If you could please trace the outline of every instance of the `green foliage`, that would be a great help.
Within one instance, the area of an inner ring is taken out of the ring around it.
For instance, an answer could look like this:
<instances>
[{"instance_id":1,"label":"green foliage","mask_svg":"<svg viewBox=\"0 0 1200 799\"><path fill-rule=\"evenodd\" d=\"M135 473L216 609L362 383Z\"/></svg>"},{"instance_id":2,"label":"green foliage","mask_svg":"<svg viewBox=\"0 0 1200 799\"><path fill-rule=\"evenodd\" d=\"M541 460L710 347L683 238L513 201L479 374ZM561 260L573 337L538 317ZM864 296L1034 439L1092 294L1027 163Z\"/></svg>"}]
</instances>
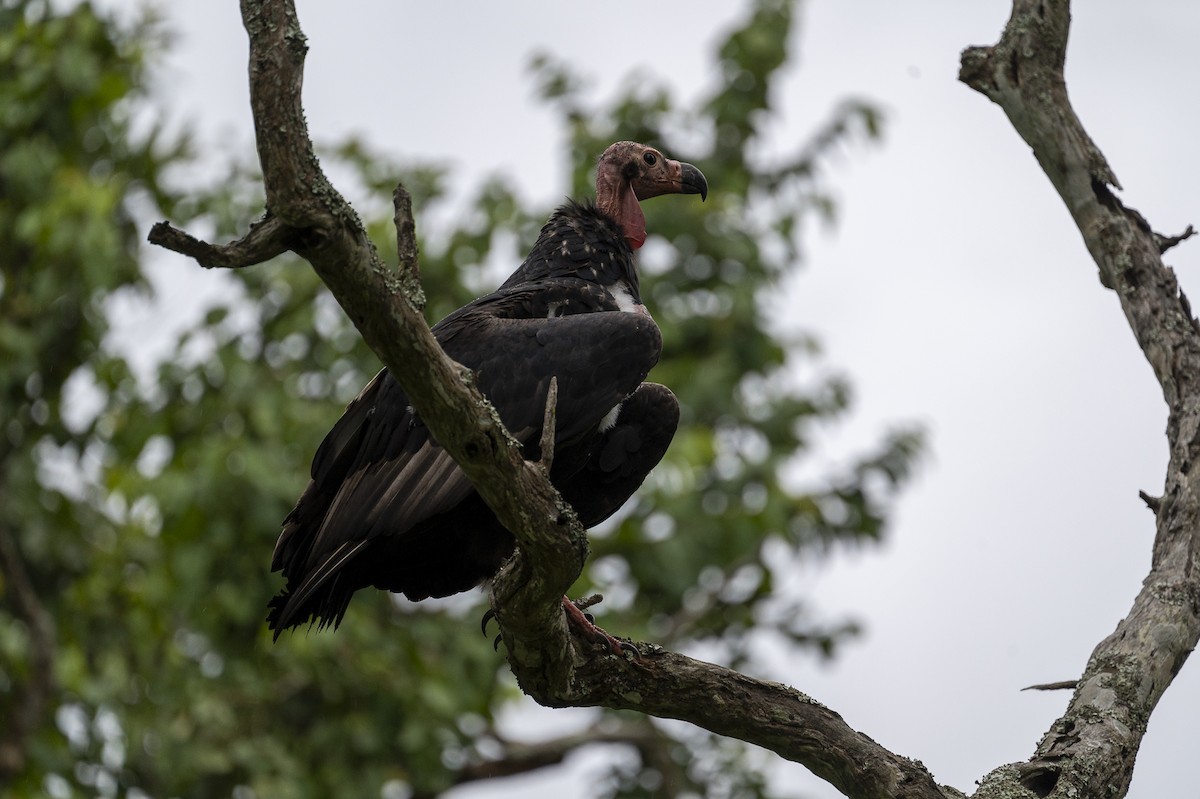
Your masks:
<instances>
[{"instance_id":1,"label":"green foliage","mask_svg":"<svg viewBox=\"0 0 1200 799\"><path fill-rule=\"evenodd\" d=\"M478 632L479 594L414 605L378 592L360 592L337 633L290 635L273 645L263 623L266 601L280 586L266 570L279 523L303 486L316 444L378 364L307 266L291 258L213 278L229 289L148 380L104 344L111 298L119 291L145 291L134 208L152 206L178 223L201 213L226 237L255 217L263 202L250 169L179 199L163 186L162 170L184 158L184 143L131 135L129 120L143 84L146 58L163 40L151 21L125 30L85 5L63 13L35 0L0 0L0 408L0 792L17 796L123 795L304 797L380 795L381 785L429 797L472 775L472 766L509 752L497 715L519 696L501 657ZM792 156L771 164L758 157L776 74L787 58L793 20L791 3L760 0L717 50L721 79L709 98L690 110L644 78L609 106L590 106L577 75L545 55L535 61L534 79L569 131L574 196L590 194L595 155L618 137L652 142L705 170L713 190L707 203L658 200L645 205L651 237L643 252L644 291L667 343L653 379L671 386L683 403L683 423L664 463L619 519L594 532L592 562L576 590L608 594L598 613L611 631L680 648L700 646L733 663L749 663L754 637L779 637L828 655L854 624L814 620L798 598L776 589L797 559L837 543L877 539L893 491L907 477L920 443L915 433L900 430L823 482L801 486L794 475L816 428L844 413L851 395L841 379L798 382L795 369L816 353L811 337L783 338L770 328L761 306L800 260L803 221L833 208L819 163L830 148L877 136L881 120L869 103L844 103ZM595 791L607 796L767 796L759 754L695 730L618 713L637 757L621 761ZM422 272L431 322L495 284L488 263L516 263L550 210L524 207L507 178L484 181L450 230L422 241ZM324 156L349 168L375 203L359 209L382 253L392 248L390 192L403 177L421 217L444 201L444 166L401 164L350 140ZM51 654L53 667L39 672L39 652Z\"/></svg>"},{"instance_id":2,"label":"green foliage","mask_svg":"<svg viewBox=\"0 0 1200 799\"><path fill-rule=\"evenodd\" d=\"M47 774L69 774L80 761L51 721L78 697L91 701L92 717L110 731L112 713L100 710L128 688L121 650L79 645L92 634L79 610L95 599L79 582L91 569L106 565L123 535L111 518L112 503L92 478L114 457L94 420L74 412L67 400L70 386L84 384L105 362L100 349L107 328L105 300L116 290L143 290L132 205L147 197L169 211L172 199L158 184L162 166L183 154L182 142L164 144L156 129L136 139L130 133L130 103L139 96L145 54L161 42L151 20L131 30L121 30L86 6L58 15L44 2L0 2L0 533L0 630L0 784L11 782L19 795L41 795ZM103 596L106 627L124 616L123 598ZM120 579L122 563L112 573Z\"/></svg>"}]
</instances>

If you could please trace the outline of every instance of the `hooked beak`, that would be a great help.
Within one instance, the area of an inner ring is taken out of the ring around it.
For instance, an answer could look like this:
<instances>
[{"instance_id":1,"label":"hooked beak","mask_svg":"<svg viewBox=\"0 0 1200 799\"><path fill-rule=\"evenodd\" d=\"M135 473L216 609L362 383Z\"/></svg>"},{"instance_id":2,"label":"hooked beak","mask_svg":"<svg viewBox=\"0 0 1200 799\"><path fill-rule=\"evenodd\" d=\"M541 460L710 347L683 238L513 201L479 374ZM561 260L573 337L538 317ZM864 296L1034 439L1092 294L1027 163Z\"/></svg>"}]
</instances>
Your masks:
<instances>
[{"instance_id":1,"label":"hooked beak","mask_svg":"<svg viewBox=\"0 0 1200 799\"><path fill-rule=\"evenodd\" d=\"M679 162L681 172L680 183L680 193L689 194L700 194L702 202L707 198L708 185L705 177L701 171L690 163Z\"/></svg>"}]
</instances>

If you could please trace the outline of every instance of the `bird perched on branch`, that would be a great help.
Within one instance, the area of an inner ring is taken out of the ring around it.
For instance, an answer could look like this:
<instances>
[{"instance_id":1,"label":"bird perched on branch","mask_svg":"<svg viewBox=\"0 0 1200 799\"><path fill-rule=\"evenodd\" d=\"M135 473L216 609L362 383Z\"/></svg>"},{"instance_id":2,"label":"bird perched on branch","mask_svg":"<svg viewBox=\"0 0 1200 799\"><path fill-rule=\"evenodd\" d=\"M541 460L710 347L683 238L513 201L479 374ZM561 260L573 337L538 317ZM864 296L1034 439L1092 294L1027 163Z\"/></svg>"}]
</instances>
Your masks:
<instances>
[{"instance_id":1,"label":"bird perched on branch","mask_svg":"<svg viewBox=\"0 0 1200 799\"><path fill-rule=\"evenodd\" d=\"M542 423L551 378L556 378L557 396L551 480L587 528L607 519L633 494L665 452L678 423L678 403L667 387L643 381L660 356L662 336L641 300L634 255L647 236L640 200L671 193L707 195L707 181L695 166L668 159L652 147L628 141L612 144L598 160L595 204L567 203L550 217L525 261L496 291L456 310L432 328L448 356L474 371L478 386L531 460L539 460ZM434 441L398 383L385 368L362 391L322 442L312 462L311 481L286 519L273 556L272 569L282 571L287 586L269 604L268 626L276 632L309 622L337 627L355 590L369 586L405 594L412 601L465 591L494 575L515 547L514 538L498 521L451 457Z\"/></svg>"}]
</instances>

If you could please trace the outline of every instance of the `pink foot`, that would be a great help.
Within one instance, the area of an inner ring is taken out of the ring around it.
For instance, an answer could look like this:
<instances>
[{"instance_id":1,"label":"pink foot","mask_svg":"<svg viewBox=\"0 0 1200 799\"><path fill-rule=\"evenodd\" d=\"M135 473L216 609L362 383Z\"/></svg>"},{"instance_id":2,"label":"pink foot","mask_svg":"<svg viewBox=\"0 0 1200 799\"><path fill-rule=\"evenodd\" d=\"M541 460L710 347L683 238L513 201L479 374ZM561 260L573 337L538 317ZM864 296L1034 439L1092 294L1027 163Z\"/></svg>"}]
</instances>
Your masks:
<instances>
[{"instance_id":1,"label":"pink foot","mask_svg":"<svg viewBox=\"0 0 1200 799\"><path fill-rule=\"evenodd\" d=\"M632 654L634 660L640 660L640 652L634 644L617 639L593 623L587 616L572 600L564 595L562 604L569 623L591 641L604 643L612 654L622 656L625 651Z\"/></svg>"}]
</instances>

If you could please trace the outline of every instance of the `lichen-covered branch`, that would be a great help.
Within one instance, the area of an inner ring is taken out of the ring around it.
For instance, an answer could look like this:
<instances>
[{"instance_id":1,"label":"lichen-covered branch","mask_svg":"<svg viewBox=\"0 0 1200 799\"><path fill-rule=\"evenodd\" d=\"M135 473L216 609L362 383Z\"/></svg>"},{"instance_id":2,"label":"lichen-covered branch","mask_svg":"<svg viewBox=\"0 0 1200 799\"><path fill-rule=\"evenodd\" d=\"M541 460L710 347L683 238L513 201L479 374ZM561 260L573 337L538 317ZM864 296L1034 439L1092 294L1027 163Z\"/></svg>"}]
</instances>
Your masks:
<instances>
[{"instance_id":1,"label":"lichen-covered branch","mask_svg":"<svg viewBox=\"0 0 1200 799\"><path fill-rule=\"evenodd\" d=\"M1121 202L1108 187L1120 188L1114 174L1072 110L1062 72L1070 23L1068 0L1015 0L1011 17L997 45L968 48L962 55L960 79L998 104L1025 141L1071 213L1100 272L1102 283L1115 292L1126 318L1159 383L1169 409L1168 436L1170 454L1163 496L1152 504L1157 522L1151 571L1126 618L1094 649L1067 711L1049 730L1030 761L994 771L980 788L979 796L999 795L1017 783L1037 795L1123 796L1128 789L1134 761L1152 711L1200 638L1200 470L1192 468L1200 459L1200 332L1171 269L1161 262L1162 245L1183 240L1156 235L1141 215Z\"/></svg>"},{"instance_id":2,"label":"lichen-covered branch","mask_svg":"<svg viewBox=\"0 0 1200 799\"><path fill-rule=\"evenodd\" d=\"M411 196L403 184L398 184L393 192L394 223L397 233L397 251L400 277L404 292L419 309L423 308L425 299L420 279L419 254Z\"/></svg>"},{"instance_id":3,"label":"lichen-covered branch","mask_svg":"<svg viewBox=\"0 0 1200 799\"><path fill-rule=\"evenodd\" d=\"M850 797L946 798L963 796L957 791L937 785L923 765L890 752L866 735L851 728L839 714L793 688L652 647L634 667L618 671L602 660L593 659L578 668L569 705L599 705L687 721L717 734L750 742L804 766Z\"/></svg>"},{"instance_id":4,"label":"lichen-covered branch","mask_svg":"<svg viewBox=\"0 0 1200 799\"><path fill-rule=\"evenodd\" d=\"M269 216L251 225L249 232L241 239L226 245L215 245L198 239L164 221L153 225L147 238L149 242L192 258L205 268L241 268L265 262L289 250L288 239L289 229L273 217Z\"/></svg>"}]
</instances>

